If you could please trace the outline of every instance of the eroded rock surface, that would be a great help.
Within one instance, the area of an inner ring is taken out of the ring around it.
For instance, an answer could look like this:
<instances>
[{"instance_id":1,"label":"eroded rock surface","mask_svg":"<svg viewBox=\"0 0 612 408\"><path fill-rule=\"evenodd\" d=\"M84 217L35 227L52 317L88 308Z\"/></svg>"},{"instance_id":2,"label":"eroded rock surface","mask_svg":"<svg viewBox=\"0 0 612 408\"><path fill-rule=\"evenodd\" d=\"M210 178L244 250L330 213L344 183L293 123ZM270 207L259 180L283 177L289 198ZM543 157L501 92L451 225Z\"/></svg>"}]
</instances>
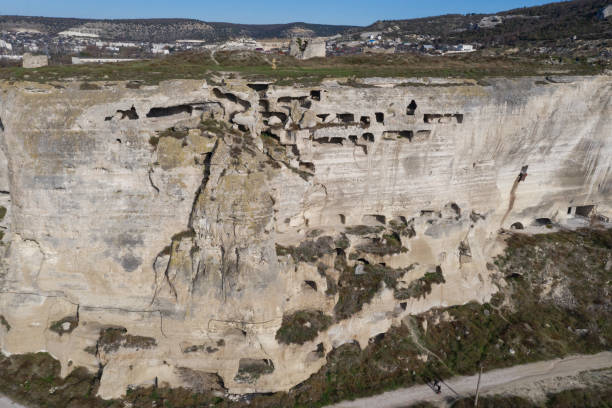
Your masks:
<instances>
[{"instance_id":1,"label":"eroded rock surface","mask_svg":"<svg viewBox=\"0 0 612 408\"><path fill-rule=\"evenodd\" d=\"M63 376L80 365L102 374L99 394L106 398L122 396L127 387L157 383L215 392L246 393L285 390L305 380L325 364L327 352L355 340L361 347L408 316L441 306L487 301L496 290L496 269L490 262L503 246L497 235L500 228L542 228L555 223L605 222L612 212L612 81L609 76L572 78L561 83L532 78L487 80L486 86L469 82L412 86L391 81L355 88L332 81L311 89L229 81L217 86L200 81L173 81L132 90L121 84L106 84L96 91L81 90L78 85L3 84L0 99L0 204L3 208L0 287L0 347L9 354L46 350L61 361Z\"/></svg>"}]
</instances>

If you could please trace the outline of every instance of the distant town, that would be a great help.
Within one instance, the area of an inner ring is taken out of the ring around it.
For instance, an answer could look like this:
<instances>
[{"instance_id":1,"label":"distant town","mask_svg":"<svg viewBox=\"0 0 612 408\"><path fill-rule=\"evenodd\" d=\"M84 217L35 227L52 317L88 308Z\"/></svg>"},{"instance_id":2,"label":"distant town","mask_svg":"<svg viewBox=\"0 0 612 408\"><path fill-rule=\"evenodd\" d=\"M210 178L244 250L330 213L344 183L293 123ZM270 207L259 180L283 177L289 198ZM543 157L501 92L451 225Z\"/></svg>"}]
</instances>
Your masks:
<instances>
[{"instance_id":1,"label":"distant town","mask_svg":"<svg viewBox=\"0 0 612 408\"><path fill-rule=\"evenodd\" d=\"M152 58L190 50L229 51L249 51L275 55L290 55L300 59L365 54L385 54L408 53L423 55L443 55L469 53L485 50L486 54L507 56L517 54L548 57L551 63L561 63L564 59L609 65L612 58L612 5L601 7L601 1L592 1L588 7L572 8L570 2L509 11L491 15L479 14L458 14L407 20L378 21L367 27L341 26L294 23L275 25L249 25L207 22L185 19L123 20L95 20L10 16L0 16L0 64L33 68L50 64L76 64L102 62L117 62Z\"/></svg>"},{"instance_id":2,"label":"distant town","mask_svg":"<svg viewBox=\"0 0 612 408\"><path fill-rule=\"evenodd\" d=\"M399 36L393 30L365 32L350 36L338 34L330 37L305 37L258 39L246 37L217 42L188 39L162 43L139 41L112 41L101 39L98 35L80 31L64 31L54 36L27 29L20 29L13 31L1 31L0 36L0 59L7 61L21 61L24 54L46 56L64 63L115 62L150 58L190 50L226 50L231 51L242 50L281 55L291 55L305 59L319 57L368 53L400 53L405 52L431 54L439 54L471 52L479 48L480 44L465 44L453 45L440 43L435 36L412 34ZM294 52L292 44L297 45Z\"/></svg>"}]
</instances>

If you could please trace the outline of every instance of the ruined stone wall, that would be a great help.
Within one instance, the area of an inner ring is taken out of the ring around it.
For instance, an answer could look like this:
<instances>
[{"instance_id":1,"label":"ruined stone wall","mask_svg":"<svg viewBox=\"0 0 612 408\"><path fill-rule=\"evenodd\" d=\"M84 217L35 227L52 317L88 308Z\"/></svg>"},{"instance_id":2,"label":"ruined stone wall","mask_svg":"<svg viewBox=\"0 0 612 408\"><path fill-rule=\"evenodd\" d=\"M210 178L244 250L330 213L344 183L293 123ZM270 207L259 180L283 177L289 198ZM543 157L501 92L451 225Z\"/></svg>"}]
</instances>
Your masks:
<instances>
[{"instance_id":1,"label":"ruined stone wall","mask_svg":"<svg viewBox=\"0 0 612 408\"><path fill-rule=\"evenodd\" d=\"M565 78L563 82L535 78L487 80L486 84L463 81L432 84L371 80L356 88L331 81L313 88L281 87L227 80L222 86L198 81L175 81L129 90L122 84L109 84L96 91L80 90L78 84L67 83L60 87L30 83L2 84L1 102L0 205L4 206L0 292L0 313L11 326L0 326L0 348L9 354L46 350L61 361L64 375L79 366L103 370L99 395L116 398L130 386L155 382L195 388L192 372L206 377L209 389L218 390L220 382L231 393L264 392L288 389L318 370L333 347L356 340L362 347L405 317L434 307L488 300L496 290L492 257L503 247L497 231L516 223L536 230L544 218L564 224L589 205L589 222L611 217L612 179L612 82L609 76ZM382 282L371 299L349 313L338 306L343 294L336 286L347 273L361 275L369 264L396 271L396 288ZM285 315L311 309L336 318L314 338L301 344L283 344L276 335ZM413 283L433 274L444 275L425 293L414 295Z\"/></svg>"}]
</instances>

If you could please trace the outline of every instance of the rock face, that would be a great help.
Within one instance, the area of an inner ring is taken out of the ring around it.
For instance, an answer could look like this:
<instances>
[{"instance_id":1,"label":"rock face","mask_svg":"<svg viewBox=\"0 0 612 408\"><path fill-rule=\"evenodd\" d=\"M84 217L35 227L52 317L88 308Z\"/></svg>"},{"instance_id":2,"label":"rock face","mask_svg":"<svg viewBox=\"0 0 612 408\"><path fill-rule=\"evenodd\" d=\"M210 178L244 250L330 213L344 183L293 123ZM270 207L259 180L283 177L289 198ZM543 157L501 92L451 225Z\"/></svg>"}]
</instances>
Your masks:
<instances>
[{"instance_id":1,"label":"rock face","mask_svg":"<svg viewBox=\"0 0 612 408\"><path fill-rule=\"evenodd\" d=\"M332 348L354 340L363 346L406 316L436 307L488 300L496 290L492 258L501 248L499 228L537 228L552 223L604 220L612 214L612 80L607 76L543 80L539 78L487 80L487 85L459 81L427 85L375 79L358 88L331 82L312 88L283 87L235 82L214 85L199 81L173 81L133 90L122 84L106 84L99 90L80 90L79 85L3 84L0 100L0 205L7 210L0 223L3 232L0 283L0 314L8 325L0 325L0 348L9 354L46 350L61 361L63 375L80 366L102 371L100 395L106 398L121 396L128 386L158 383L217 392L244 393L285 390L303 381L322 366ZM286 326L280 337L276 334L295 315L307 331L294 335ZM371 290L352 284L383 275ZM313 326L307 318L321 319Z\"/></svg>"},{"instance_id":2,"label":"rock face","mask_svg":"<svg viewBox=\"0 0 612 408\"><path fill-rule=\"evenodd\" d=\"M48 57L45 55L34 55L27 53L23 55L23 60L22 62L23 68L36 68L43 67L48 65Z\"/></svg>"},{"instance_id":3,"label":"rock face","mask_svg":"<svg viewBox=\"0 0 612 408\"><path fill-rule=\"evenodd\" d=\"M309 59L319 57L326 57L326 44L324 40L318 39L312 39L292 38L289 49L289 54L294 57L301 59Z\"/></svg>"}]
</instances>

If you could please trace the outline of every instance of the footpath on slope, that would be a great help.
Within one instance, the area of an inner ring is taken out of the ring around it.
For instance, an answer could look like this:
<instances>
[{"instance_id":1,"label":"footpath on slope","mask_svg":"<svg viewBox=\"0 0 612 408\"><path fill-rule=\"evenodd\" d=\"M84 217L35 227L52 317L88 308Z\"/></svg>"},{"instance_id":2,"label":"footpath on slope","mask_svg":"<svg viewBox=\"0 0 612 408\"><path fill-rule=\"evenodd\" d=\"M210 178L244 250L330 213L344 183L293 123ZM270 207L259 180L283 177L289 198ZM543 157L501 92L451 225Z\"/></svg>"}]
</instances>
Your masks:
<instances>
[{"instance_id":1,"label":"footpath on slope","mask_svg":"<svg viewBox=\"0 0 612 408\"><path fill-rule=\"evenodd\" d=\"M525 385L532 384L537 381L552 378L573 376L583 371L598 370L612 367L612 352L607 351L592 355L577 355L564 358L527 364L484 372L481 379L480 392L484 394L493 391L504 391L500 388L510 385ZM329 406L327 408L401 408L424 401L431 402L441 402L447 398L456 396L447 386L443 385L441 394L435 394L428 385L420 385L384 393L376 396L343 402ZM455 377L444 381L461 396L475 395L478 374L470 376Z\"/></svg>"}]
</instances>

